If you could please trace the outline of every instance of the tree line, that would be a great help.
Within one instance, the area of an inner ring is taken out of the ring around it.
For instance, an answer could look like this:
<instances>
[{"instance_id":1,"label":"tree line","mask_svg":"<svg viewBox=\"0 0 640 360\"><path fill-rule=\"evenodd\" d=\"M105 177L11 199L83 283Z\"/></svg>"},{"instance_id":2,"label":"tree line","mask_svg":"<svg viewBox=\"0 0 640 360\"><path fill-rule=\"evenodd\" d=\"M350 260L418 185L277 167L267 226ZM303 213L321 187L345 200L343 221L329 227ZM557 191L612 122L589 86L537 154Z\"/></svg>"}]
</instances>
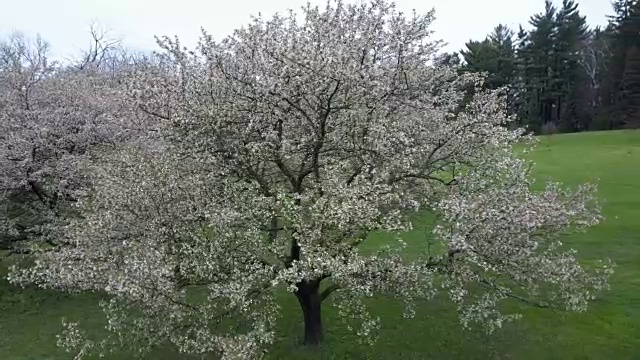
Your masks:
<instances>
[{"instance_id":1,"label":"tree line","mask_svg":"<svg viewBox=\"0 0 640 360\"><path fill-rule=\"evenodd\" d=\"M470 40L460 52L443 54L438 60L443 64L457 67L459 71L482 72L488 74L484 86L489 89L504 89L509 100L509 110L521 126L525 126L537 133L568 132L595 130L605 130L640 127L640 2L636 0L615 0L612 4L612 13L607 26L590 28L585 17L578 11L578 3L573 0L564 0L556 7L551 0L546 0L544 10L530 17L531 30L525 30L521 25L517 31L500 24L483 40Z\"/></svg>"}]
</instances>

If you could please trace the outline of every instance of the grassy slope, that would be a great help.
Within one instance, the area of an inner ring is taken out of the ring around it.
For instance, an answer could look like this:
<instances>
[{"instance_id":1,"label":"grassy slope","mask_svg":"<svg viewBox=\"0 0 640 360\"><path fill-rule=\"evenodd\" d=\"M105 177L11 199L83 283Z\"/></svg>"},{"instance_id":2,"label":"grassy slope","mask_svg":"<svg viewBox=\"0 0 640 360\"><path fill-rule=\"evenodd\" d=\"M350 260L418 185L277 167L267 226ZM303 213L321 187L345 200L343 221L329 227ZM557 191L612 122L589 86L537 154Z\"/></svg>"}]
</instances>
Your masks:
<instances>
[{"instance_id":1,"label":"grassy slope","mask_svg":"<svg viewBox=\"0 0 640 360\"><path fill-rule=\"evenodd\" d=\"M312 353L295 345L300 331L299 312L295 299L288 294L281 300L286 313L281 325L281 334L286 338L269 350L273 358L342 359L346 358L409 359L640 359L640 131L560 135L543 138L534 155L536 174L541 178L549 177L573 185L588 181L597 181L606 220L588 233L567 239L580 251L581 257L586 259L610 257L619 265L612 281L612 289L593 305L589 312L581 314L566 314L526 308L524 320L507 326L492 337L460 329L453 309L445 302L422 303L414 320L402 320L400 303L392 299L380 298L370 300L374 314L382 317L383 325L379 340L373 348L357 344L357 338L346 330L331 307L325 308L327 343ZM69 357L55 348L55 334L60 328L60 318L64 316L84 321L86 326L100 327L101 318L94 296L75 296L30 290L19 291L0 281L0 359L65 359ZM404 238L416 249L424 249L424 234L428 226L427 222ZM174 359L183 357L161 350L152 359ZM389 236L379 235L373 242L384 242ZM124 354L113 358L128 359Z\"/></svg>"}]
</instances>

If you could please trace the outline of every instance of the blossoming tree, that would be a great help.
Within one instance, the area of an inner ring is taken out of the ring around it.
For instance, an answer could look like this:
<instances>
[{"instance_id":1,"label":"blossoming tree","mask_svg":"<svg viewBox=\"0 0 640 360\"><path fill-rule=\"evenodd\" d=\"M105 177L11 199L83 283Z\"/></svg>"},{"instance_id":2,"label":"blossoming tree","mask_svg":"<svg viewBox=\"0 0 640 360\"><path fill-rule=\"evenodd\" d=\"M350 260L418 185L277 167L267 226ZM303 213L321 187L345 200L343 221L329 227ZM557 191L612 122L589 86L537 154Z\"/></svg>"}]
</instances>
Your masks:
<instances>
[{"instance_id":1,"label":"blossoming tree","mask_svg":"<svg viewBox=\"0 0 640 360\"><path fill-rule=\"evenodd\" d=\"M33 42L19 33L14 34L0 44L0 236L12 235L14 239L43 241L55 245L58 231L70 214L75 213L74 203L83 193L86 183L81 164L90 158L92 150L119 144L148 130L144 116L138 116L125 101L123 76L133 67L132 57L124 58L110 44L102 46L95 30L91 56L86 55L74 68L48 60L48 44L39 37ZM136 65L141 68L152 63L149 58ZM12 241L4 246L17 250Z\"/></svg>"},{"instance_id":2,"label":"blossoming tree","mask_svg":"<svg viewBox=\"0 0 640 360\"><path fill-rule=\"evenodd\" d=\"M444 293L457 305L463 326L480 323L490 330L519 315L501 312L500 304L507 299L580 311L607 283L610 267L584 268L558 238L564 232L588 228L600 221L591 185L570 192L553 183L540 191L532 191L528 163L513 154L513 145L531 140L520 130L511 130L500 94L480 90L481 79L472 74L458 75L454 68L429 65L440 44L428 41L433 15L401 14L386 0L351 5L330 1L325 8L305 6L301 13L256 20L219 43L204 33L196 51L185 51L176 40L161 39L165 61L174 65L165 82L143 87L131 86L131 94L141 110L163 121L163 140L148 146L130 146L107 154L90 168L93 190L82 202L83 217L68 227L60 251L41 254L33 269L13 269L12 281L68 291L102 291L111 296L103 305L113 338L91 341L71 322L61 343L82 353L121 340L143 349L168 341L187 354L217 353L228 359L253 358L274 339L274 325L280 309L274 297L277 292L290 291L299 302L304 322L304 344L313 345L323 341L322 304L329 298L346 320L357 322L359 335L368 339L378 323L360 300L375 294L393 295L407 302L406 316L413 316L412 303ZM411 229L415 213L435 215L436 224L427 240L439 244L431 252L405 257L403 242L391 243L372 254L357 250L372 231L401 232ZM471 100L461 89L478 86Z\"/></svg>"}]
</instances>

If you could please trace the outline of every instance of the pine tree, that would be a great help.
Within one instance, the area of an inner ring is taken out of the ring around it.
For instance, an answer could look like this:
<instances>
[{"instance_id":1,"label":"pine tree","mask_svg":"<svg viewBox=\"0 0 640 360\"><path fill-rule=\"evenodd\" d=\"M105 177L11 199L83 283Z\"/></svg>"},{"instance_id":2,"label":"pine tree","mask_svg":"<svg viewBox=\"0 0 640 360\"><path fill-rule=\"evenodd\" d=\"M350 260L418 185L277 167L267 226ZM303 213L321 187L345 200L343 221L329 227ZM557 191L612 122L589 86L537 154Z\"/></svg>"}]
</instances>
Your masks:
<instances>
[{"instance_id":1,"label":"pine tree","mask_svg":"<svg viewBox=\"0 0 640 360\"><path fill-rule=\"evenodd\" d=\"M555 131L571 132L598 129L614 129L622 127L640 127L640 0L614 0L613 7L615 15L611 16L609 27L590 30L586 18L579 12L577 0L564 0L557 9L551 0L545 0L545 10L530 17L531 30L527 31L521 26L514 40L514 32L503 25L498 26L482 41L470 40L460 54L464 61L460 71L482 72L487 74L485 87L490 89L507 88L511 112L517 115L520 124L536 132Z\"/></svg>"},{"instance_id":2,"label":"pine tree","mask_svg":"<svg viewBox=\"0 0 640 360\"><path fill-rule=\"evenodd\" d=\"M516 113L520 126L527 126L532 127L531 119L537 111L537 107L535 103L535 93L532 84L532 61L530 41L530 34L521 25L516 36L515 66L515 73L514 80ZM539 123L535 122L536 126Z\"/></svg>"},{"instance_id":3,"label":"pine tree","mask_svg":"<svg viewBox=\"0 0 640 360\"><path fill-rule=\"evenodd\" d=\"M618 104L619 86L622 71L619 71L621 62L616 54L614 47L615 36L613 26L610 25L603 29L596 29L592 37L591 45L595 64L594 78L593 85L595 89L594 110L594 122L592 126L594 130L609 130L619 128L622 123L619 114Z\"/></svg>"},{"instance_id":4,"label":"pine tree","mask_svg":"<svg viewBox=\"0 0 640 360\"><path fill-rule=\"evenodd\" d=\"M466 49L460 51L464 61L463 71L479 72L486 73L487 77L485 83L485 87L489 89L497 89L504 88L507 96L510 112L514 114L516 110L515 103L515 92L513 84L515 83L515 48L513 40L514 32L505 25L500 24L494 28L493 32L482 41L470 41L466 43Z\"/></svg>"},{"instance_id":5,"label":"pine tree","mask_svg":"<svg viewBox=\"0 0 640 360\"><path fill-rule=\"evenodd\" d=\"M486 88L495 89L510 85L512 84L514 74L515 50L513 42L513 31L504 25L500 24L494 28L494 31L482 41L470 41L465 44L466 48L460 52L465 62L464 68L468 71L479 72L487 72L487 76Z\"/></svg>"},{"instance_id":6,"label":"pine tree","mask_svg":"<svg viewBox=\"0 0 640 360\"><path fill-rule=\"evenodd\" d=\"M471 40L465 44L466 49L460 51L465 64L463 68L467 71L476 72L485 72L490 75L495 73L497 70L497 58L498 54L497 50L490 40L487 38L481 41ZM491 88L493 87L490 81L488 79L486 86Z\"/></svg>"},{"instance_id":7,"label":"pine tree","mask_svg":"<svg viewBox=\"0 0 640 360\"><path fill-rule=\"evenodd\" d=\"M493 82L499 86L506 86L512 84L514 73L514 60L515 51L513 41L513 31L504 25L500 24L494 29L493 33L489 35L488 39L496 50L496 63L495 68L496 70L493 77Z\"/></svg>"},{"instance_id":8,"label":"pine tree","mask_svg":"<svg viewBox=\"0 0 640 360\"><path fill-rule=\"evenodd\" d=\"M584 120L588 115L581 113L580 103L584 94L584 87L582 83L585 75L584 70L580 65L581 55L580 51L584 43L588 38L589 31L585 17L580 14L577 8L578 4L572 0L563 0L562 6L555 16L555 30L556 36L554 46L554 59L552 91L556 97L554 117L562 131L575 131L584 130L587 126Z\"/></svg>"},{"instance_id":9,"label":"pine tree","mask_svg":"<svg viewBox=\"0 0 640 360\"><path fill-rule=\"evenodd\" d=\"M437 56L434 60L434 65L439 66L451 67L456 68L460 66L461 62L460 56L459 56L458 52L446 52Z\"/></svg>"},{"instance_id":10,"label":"pine tree","mask_svg":"<svg viewBox=\"0 0 640 360\"><path fill-rule=\"evenodd\" d=\"M606 62L605 74L599 96L606 100L600 112L610 114L610 128L629 127L640 127L639 115L640 101L640 53L639 49L640 17L640 3L636 0L617 0L612 3L614 15L610 16L610 23L607 29L607 38L610 55Z\"/></svg>"},{"instance_id":11,"label":"pine tree","mask_svg":"<svg viewBox=\"0 0 640 360\"><path fill-rule=\"evenodd\" d=\"M539 130L546 126L556 126L557 122L554 117L557 98L557 94L553 93L554 87L553 75L554 63L554 44L556 40L556 16L557 10L550 0L546 0L545 5L545 11L531 17L530 22L534 29L529 33L525 51L520 54L528 57L525 70L528 78L526 91L530 100L528 117L525 121L534 130Z\"/></svg>"},{"instance_id":12,"label":"pine tree","mask_svg":"<svg viewBox=\"0 0 640 360\"><path fill-rule=\"evenodd\" d=\"M640 1L626 1L625 13L625 17L620 20L617 27L617 35L621 44L621 54L623 58L621 79L619 88L620 92L620 113L622 122L625 127L640 127Z\"/></svg>"}]
</instances>

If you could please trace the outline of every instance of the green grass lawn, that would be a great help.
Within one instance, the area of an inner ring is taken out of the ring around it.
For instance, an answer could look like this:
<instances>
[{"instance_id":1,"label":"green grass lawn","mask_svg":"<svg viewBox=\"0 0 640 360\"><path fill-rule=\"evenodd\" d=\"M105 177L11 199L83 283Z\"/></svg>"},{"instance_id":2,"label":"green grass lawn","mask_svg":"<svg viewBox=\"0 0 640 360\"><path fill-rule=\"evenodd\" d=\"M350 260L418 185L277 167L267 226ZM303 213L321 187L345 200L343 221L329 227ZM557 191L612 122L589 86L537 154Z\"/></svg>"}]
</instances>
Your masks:
<instances>
[{"instance_id":1,"label":"green grass lawn","mask_svg":"<svg viewBox=\"0 0 640 360\"><path fill-rule=\"evenodd\" d=\"M460 330L455 312L448 303L436 301L420 304L416 318L412 320L403 320L401 302L385 298L370 299L373 314L381 317L383 326L375 347L358 344L357 337L348 331L329 304L324 309L327 342L322 347L311 351L298 346L301 327L301 317L296 300L289 294L281 299L285 313L280 328L282 339L270 349L271 358L344 359L564 359L640 359L640 131L613 131L606 132L558 135L543 138L533 156L536 163L535 173L538 178L558 180L570 185L586 182L597 182L605 220L587 233L571 237L565 241L578 249L581 257L587 259L610 257L618 264L611 282L611 290L594 303L587 313L569 314L537 309L525 309L523 320L506 326L491 337L478 332ZM100 328L103 320L95 296L62 294L37 290L22 290L12 287L3 279L0 286L0 359L68 359L69 355L56 349L56 333L61 329L61 317L82 321L85 327ZM404 238L416 249L424 249L425 234L429 225L426 221ZM157 359L180 359L185 357L165 351L159 351L148 358ZM375 243L383 243L388 237L382 234L371 240ZM113 359L127 359L132 357L120 353Z\"/></svg>"}]
</instances>

